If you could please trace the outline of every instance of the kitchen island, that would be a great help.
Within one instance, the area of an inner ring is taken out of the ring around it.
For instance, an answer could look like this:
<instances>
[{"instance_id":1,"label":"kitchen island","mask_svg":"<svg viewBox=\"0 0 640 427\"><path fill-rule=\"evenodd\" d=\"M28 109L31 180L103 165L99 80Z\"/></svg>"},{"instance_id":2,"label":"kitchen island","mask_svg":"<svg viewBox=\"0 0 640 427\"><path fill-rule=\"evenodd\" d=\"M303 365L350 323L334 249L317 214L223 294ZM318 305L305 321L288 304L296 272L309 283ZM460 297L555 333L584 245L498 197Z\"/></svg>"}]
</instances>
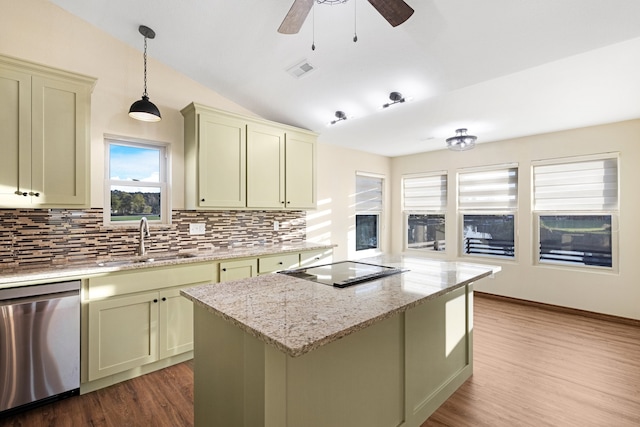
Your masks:
<instances>
[{"instance_id":1,"label":"kitchen island","mask_svg":"<svg viewBox=\"0 0 640 427\"><path fill-rule=\"evenodd\" d=\"M410 271L342 289L281 274L275 274L231 282L206 285L182 290L181 294L194 302L194 399L196 427L211 426L318 426L420 426L473 372L472 306L473 282L499 271L497 267L476 264L439 261L402 256L368 258L365 262L403 268Z\"/></svg>"}]
</instances>

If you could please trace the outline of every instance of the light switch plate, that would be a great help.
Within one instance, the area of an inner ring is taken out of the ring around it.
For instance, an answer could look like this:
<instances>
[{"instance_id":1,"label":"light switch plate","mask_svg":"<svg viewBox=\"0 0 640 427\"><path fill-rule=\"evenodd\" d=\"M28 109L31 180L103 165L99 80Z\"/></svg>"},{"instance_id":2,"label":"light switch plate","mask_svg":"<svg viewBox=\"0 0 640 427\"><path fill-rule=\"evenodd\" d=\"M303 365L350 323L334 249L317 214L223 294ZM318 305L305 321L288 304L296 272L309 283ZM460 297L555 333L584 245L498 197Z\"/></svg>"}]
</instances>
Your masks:
<instances>
[{"instance_id":1,"label":"light switch plate","mask_svg":"<svg viewBox=\"0 0 640 427\"><path fill-rule=\"evenodd\" d=\"M206 224L204 223L190 223L189 225L189 229L190 235L204 235L206 232Z\"/></svg>"}]
</instances>

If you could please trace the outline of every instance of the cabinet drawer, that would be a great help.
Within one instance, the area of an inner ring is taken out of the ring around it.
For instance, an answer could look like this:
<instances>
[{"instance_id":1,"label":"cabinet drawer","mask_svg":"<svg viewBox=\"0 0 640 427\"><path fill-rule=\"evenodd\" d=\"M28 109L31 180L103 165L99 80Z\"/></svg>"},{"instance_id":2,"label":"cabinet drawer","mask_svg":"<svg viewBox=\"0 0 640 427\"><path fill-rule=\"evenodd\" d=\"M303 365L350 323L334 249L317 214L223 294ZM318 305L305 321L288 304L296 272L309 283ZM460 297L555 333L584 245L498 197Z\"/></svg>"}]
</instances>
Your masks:
<instances>
[{"instance_id":1,"label":"cabinet drawer","mask_svg":"<svg viewBox=\"0 0 640 427\"><path fill-rule=\"evenodd\" d=\"M158 267L150 267L142 270L113 273L89 279L88 299L103 298L123 294L153 290L169 287L210 282L215 282L217 278L216 263L196 263L180 266Z\"/></svg>"},{"instance_id":2,"label":"cabinet drawer","mask_svg":"<svg viewBox=\"0 0 640 427\"><path fill-rule=\"evenodd\" d=\"M292 254L284 254L272 256L264 257L258 259L258 273L261 274L270 273L282 270L295 268L299 267L300 256L297 252Z\"/></svg>"},{"instance_id":3,"label":"cabinet drawer","mask_svg":"<svg viewBox=\"0 0 640 427\"><path fill-rule=\"evenodd\" d=\"M300 267L302 268L324 264L328 264L332 262L332 249L320 249L317 250L306 252L300 254Z\"/></svg>"}]
</instances>

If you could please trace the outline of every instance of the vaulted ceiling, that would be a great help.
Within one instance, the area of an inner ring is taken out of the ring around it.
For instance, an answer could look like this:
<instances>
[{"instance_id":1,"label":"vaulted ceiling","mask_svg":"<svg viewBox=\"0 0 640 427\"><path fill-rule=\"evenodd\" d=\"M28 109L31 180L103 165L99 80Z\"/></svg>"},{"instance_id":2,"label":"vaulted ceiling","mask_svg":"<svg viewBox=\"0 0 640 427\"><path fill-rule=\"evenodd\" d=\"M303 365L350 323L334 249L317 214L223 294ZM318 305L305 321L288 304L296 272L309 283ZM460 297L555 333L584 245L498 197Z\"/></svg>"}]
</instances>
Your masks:
<instances>
[{"instance_id":1,"label":"vaulted ceiling","mask_svg":"<svg viewBox=\"0 0 640 427\"><path fill-rule=\"evenodd\" d=\"M141 23L154 29L158 36L149 44L149 55L265 118L317 131L320 141L389 156L395 156L440 149L457 128L466 127L481 143L640 117L640 1L627 0L405 0L416 12L401 26L391 27L366 0L349 0L342 4L316 4L298 34L284 35L276 32L294 0L91 0L49 0L139 50L143 42L137 28ZM380 110L394 90L413 100ZM298 78L287 70L306 61L314 70ZM338 109L345 112L349 119L327 126Z\"/></svg>"}]
</instances>

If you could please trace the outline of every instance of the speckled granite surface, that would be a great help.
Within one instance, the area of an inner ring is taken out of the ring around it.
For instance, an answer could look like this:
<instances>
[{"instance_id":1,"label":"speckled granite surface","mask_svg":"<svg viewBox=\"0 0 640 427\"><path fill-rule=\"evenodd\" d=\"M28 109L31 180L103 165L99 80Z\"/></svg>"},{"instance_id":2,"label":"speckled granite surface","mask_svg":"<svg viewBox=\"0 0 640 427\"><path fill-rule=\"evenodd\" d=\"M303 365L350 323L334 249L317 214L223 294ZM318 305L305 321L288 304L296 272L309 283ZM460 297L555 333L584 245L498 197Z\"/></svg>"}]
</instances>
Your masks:
<instances>
[{"instance_id":1,"label":"speckled granite surface","mask_svg":"<svg viewBox=\"0 0 640 427\"><path fill-rule=\"evenodd\" d=\"M30 283L39 281L62 280L112 272L140 269L155 267L239 258L256 257L286 253L308 251L333 248L335 245L320 244L307 242L269 245L244 246L226 249L217 249L209 251L196 251L176 253L157 253L141 258L136 256L116 258L99 263L95 261L85 263L75 262L62 265L30 269L22 268L5 268L0 270L0 288L14 286L19 286L23 283ZM147 259L154 259L150 262L139 262Z\"/></svg>"},{"instance_id":2,"label":"speckled granite surface","mask_svg":"<svg viewBox=\"0 0 640 427\"><path fill-rule=\"evenodd\" d=\"M397 256L383 256L362 260L367 262L405 268L411 271L341 289L280 274L274 274L236 281L199 286L181 291L182 295L209 311L226 319L247 332L293 357L299 356L366 327L466 284L500 271L500 267L477 264L438 261L421 258Z\"/></svg>"}]
</instances>

